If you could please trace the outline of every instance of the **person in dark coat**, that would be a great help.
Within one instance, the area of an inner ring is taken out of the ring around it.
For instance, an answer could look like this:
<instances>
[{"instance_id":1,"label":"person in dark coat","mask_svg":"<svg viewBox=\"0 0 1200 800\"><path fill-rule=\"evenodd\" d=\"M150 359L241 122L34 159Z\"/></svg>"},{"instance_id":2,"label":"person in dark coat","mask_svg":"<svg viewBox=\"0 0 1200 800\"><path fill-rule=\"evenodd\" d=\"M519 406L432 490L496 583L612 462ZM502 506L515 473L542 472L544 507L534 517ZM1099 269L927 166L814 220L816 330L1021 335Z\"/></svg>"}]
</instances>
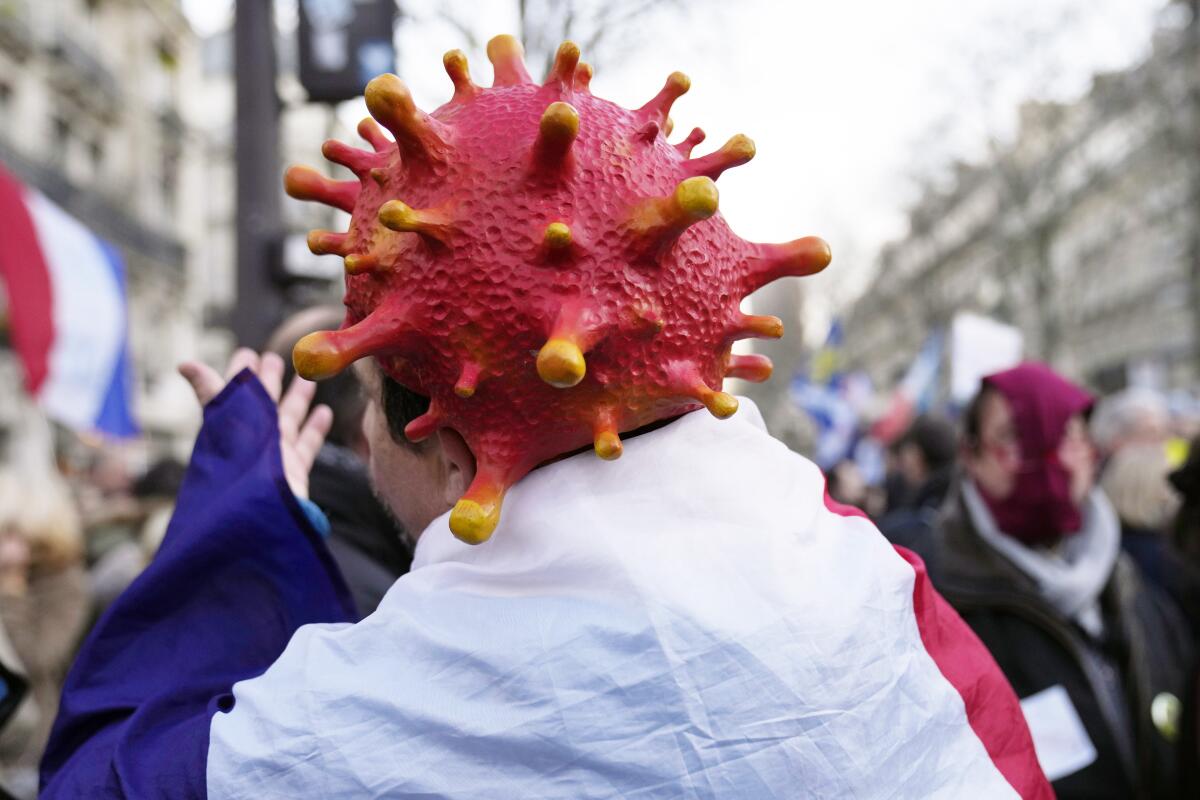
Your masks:
<instances>
[{"instance_id":1,"label":"person in dark coat","mask_svg":"<svg viewBox=\"0 0 1200 800\"><path fill-rule=\"evenodd\" d=\"M366 401L354 370L348 370L317 385L314 404L325 404L333 410L334 418L331 430L315 460L309 481L310 498L324 513L330 524L328 546L344 577L361 617L372 614L391 585L410 568L412 555L409 538L373 494L366 469L367 446L362 427ZM297 313L283 323L271 337L268 349L281 355L288 367L283 381L288 385L294 374L290 356L296 342L303 336L316 330L337 329L344 313L336 307L316 307Z\"/></svg>"},{"instance_id":2,"label":"person in dark coat","mask_svg":"<svg viewBox=\"0 0 1200 800\"><path fill-rule=\"evenodd\" d=\"M935 584L987 646L1021 699L1042 765L1060 798L1173 797L1179 793L1178 750L1181 706L1194 644L1182 615L1168 597L1144 580L1133 560L1120 549L1120 524L1103 492L1095 486L1095 454L1088 438L1085 418L1092 405L1091 396L1041 364L1026 364L988 377L964 417L963 471L942 509L934 536Z\"/></svg>"},{"instance_id":3,"label":"person in dark coat","mask_svg":"<svg viewBox=\"0 0 1200 800\"><path fill-rule=\"evenodd\" d=\"M1189 592L1188 585L1195 582L1194 571L1175 547L1170 534L1171 525L1181 505L1181 498L1168 479L1170 464L1165 448L1160 444L1130 444L1119 449L1109 460L1105 468L1101 484L1120 520L1122 532L1122 547L1136 562L1144 578L1171 597L1188 618L1194 632L1200 636L1200 610L1195 607L1194 589Z\"/></svg>"},{"instance_id":4,"label":"person in dark coat","mask_svg":"<svg viewBox=\"0 0 1200 800\"><path fill-rule=\"evenodd\" d=\"M1172 555L1183 565L1176 574L1180 581L1174 588L1179 601L1192 623L1194 635L1200 636L1200 436L1190 442L1189 455L1185 464L1169 476L1169 480L1180 496L1181 504L1174 521L1172 533ZM1181 762L1184 766L1183 785L1183 797L1200 797L1200 657L1193 662L1184 700L1184 717L1181 734Z\"/></svg>"},{"instance_id":5,"label":"person in dark coat","mask_svg":"<svg viewBox=\"0 0 1200 800\"><path fill-rule=\"evenodd\" d=\"M1181 503L1172 526L1171 537L1172 551L1184 565L1186 577L1179 591L1182 598L1180 602L1200 636L1200 436L1190 443L1188 458L1184 465L1169 476L1170 483L1179 494Z\"/></svg>"},{"instance_id":6,"label":"person in dark coat","mask_svg":"<svg viewBox=\"0 0 1200 800\"><path fill-rule=\"evenodd\" d=\"M954 425L940 416L923 415L915 420L909 428L891 447L895 465L895 475L906 489L894 497L886 515L878 523L880 530L890 542L914 551L928 562L935 556L931 551L929 536L937 510L944 501L951 484L956 457L957 439Z\"/></svg>"}]
</instances>

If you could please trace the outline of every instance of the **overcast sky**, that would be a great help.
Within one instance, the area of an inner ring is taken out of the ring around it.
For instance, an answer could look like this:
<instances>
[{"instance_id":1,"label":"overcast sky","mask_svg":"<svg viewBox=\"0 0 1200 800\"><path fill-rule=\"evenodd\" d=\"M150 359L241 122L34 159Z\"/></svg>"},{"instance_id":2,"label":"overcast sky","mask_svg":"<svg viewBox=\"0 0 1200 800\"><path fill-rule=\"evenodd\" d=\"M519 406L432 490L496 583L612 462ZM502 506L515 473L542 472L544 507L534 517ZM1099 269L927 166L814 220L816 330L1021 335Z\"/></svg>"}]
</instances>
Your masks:
<instances>
[{"instance_id":1,"label":"overcast sky","mask_svg":"<svg viewBox=\"0 0 1200 800\"><path fill-rule=\"evenodd\" d=\"M599 54L593 92L627 106L638 106L654 94L670 71L680 69L692 78L692 91L675 105L676 140L698 125L709 135L697 154L716 148L733 133L744 132L757 142L756 160L721 177L721 210L737 233L749 239L773 242L815 233L830 240L836 259L824 275L809 280L811 323L805 332L819 338L831 306L862 290L879 245L905 232L904 210L915 196L915 179L958 157L978 155L987 135L1004 134L1022 97L1069 99L1085 91L1094 72L1126 67L1145 54L1161 0L872 0L858 2L741 0L736 3L690 0L646 16L629 32L637 46L619 56ZM410 16L398 31L399 74L409 82L421 107L430 111L450 97L450 85L439 64L442 52L455 47L467 48L476 82L490 82L490 66L481 53L471 53L458 30L436 19L441 8L458 14L482 40L495 33L515 31L515 2L412 0L403 4ZM228 0L183 0L185 9L202 35L229 23ZM294 25L294 4L281 2L280 22ZM351 106L343 112L352 120L361 110Z\"/></svg>"}]
</instances>

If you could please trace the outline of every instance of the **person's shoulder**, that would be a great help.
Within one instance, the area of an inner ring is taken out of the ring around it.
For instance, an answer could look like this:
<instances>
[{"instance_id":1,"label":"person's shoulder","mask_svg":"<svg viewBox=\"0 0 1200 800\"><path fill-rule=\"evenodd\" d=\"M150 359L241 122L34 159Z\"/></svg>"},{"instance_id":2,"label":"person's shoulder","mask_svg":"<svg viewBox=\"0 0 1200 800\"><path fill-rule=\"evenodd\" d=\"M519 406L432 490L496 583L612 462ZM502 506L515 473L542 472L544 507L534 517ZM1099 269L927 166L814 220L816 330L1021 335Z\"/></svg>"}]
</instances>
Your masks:
<instances>
[{"instance_id":1,"label":"person's shoulder","mask_svg":"<svg viewBox=\"0 0 1200 800\"><path fill-rule=\"evenodd\" d=\"M919 555L928 565L934 556L935 535L937 523L937 515L935 510L925 507L898 509L883 516L878 523L879 530L892 544L908 548Z\"/></svg>"}]
</instances>

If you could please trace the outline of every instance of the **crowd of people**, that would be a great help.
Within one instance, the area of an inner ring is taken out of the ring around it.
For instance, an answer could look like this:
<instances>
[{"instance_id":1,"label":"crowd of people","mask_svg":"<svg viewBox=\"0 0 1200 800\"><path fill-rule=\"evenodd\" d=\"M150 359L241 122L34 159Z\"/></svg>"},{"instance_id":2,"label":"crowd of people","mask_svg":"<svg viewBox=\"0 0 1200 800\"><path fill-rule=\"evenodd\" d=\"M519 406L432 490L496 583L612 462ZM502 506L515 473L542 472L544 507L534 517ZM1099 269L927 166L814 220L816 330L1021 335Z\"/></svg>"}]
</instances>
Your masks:
<instances>
[{"instance_id":1,"label":"crowd of people","mask_svg":"<svg viewBox=\"0 0 1200 800\"><path fill-rule=\"evenodd\" d=\"M1133 389L1099 400L1042 365L1028 364L989 377L956 422L937 415L922 415L888 449L888 475L883 487L868 487L847 462L829 471L827 488L835 501L869 509L885 538L922 556L934 585L986 646L1021 699L1042 766L1060 797L1198 796L1197 697L1200 626L1200 439L1185 445L1198 431L1179 426L1157 393ZM134 479L120 459L100 452L86 471L32 484L15 474L0 471L0 662L29 688L0 736L0 784L16 797L36 796L38 760L49 737L65 675L88 628L154 558L185 475L185 465L165 458ZM333 409L332 429L314 461L309 493L328 529L328 545L361 618L370 615L412 560L414 539L371 491L363 419L367 403L357 372L349 371L319 387L316 401ZM268 349L283 355L309 331L337 326L340 310L316 307L296 316L278 329Z\"/></svg>"},{"instance_id":2,"label":"crowd of people","mask_svg":"<svg viewBox=\"0 0 1200 800\"><path fill-rule=\"evenodd\" d=\"M1060 797L1197 797L1197 644L1200 639L1200 434L1195 419L1171 414L1163 395L1134 387L1099 400L1042 365L1028 364L991 376L956 421L933 413L920 417L889 447L887 481L875 490L855 478L852 463L840 464L829 488L839 501L874 508L877 524L887 539L922 555L934 583L986 645L1021 698L1044 767Z\"/></svg>"},{"instance_id":3,"label":"crowd of people","mask_svg":"<svg viewBox=\"0 0 1200 800\"><path fill-rule=\"evenodd\" d=\"M27 689L11 720L0 736L0 783L20 798L36 792L36 769L55 716L63 680L77 648L93 622L148 564L165 532L184 466L171 458L159 459L135 479L120 451L92 449L88 463L78 469L64 467L34 475L23 474L9 467L0 472L0 659Z\"/></svg>"}]
</instances>

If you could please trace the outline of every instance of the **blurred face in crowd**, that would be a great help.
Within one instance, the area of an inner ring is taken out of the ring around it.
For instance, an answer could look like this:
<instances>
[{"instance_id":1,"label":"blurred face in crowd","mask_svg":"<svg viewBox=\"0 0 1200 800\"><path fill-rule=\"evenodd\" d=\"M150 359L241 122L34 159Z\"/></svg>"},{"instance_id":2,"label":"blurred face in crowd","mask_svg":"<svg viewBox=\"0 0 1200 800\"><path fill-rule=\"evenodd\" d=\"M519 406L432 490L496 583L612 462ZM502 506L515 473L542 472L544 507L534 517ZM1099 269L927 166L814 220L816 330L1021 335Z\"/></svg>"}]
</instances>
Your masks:
<instances>
[{"instance_id":1,"label":"blurred face in crowd","mask_svg":"<svg viewBox=\"0 0 1200 800\"><path fill-rule=\"evenodd\" d=\"M14 526L0 524L0 593L11 594L22 594L27 584L27 574L31 559L30 547L27 540Z\"/></svg>"},{"instance_id":2,"label":"blurred face in crowd","mask_svg":"<svg viewBox=\"0 0 1200 800\"><path fill-rule=\"evenodd\" d=\"M832 480L828 482L830 494L837 502L861 508L866 505L867 497L867 486L860 470L854 462L845 459L833 468Z\"/></svg>"},{"instance_id":3,"label":"blurred face in crowd","mask_svg":"<svg viewBox=\"0 0 1200 800\"><path fill-rule=\"evenodd\" d=\"M905 442L898 450L896 454L896 467L909 487L917 487L924 483L929 475L929 469L921 449L914 442Z\"/></svg>"},{"instance_id":4,"label":"blurred face in crowd","mask_svg":"<svg viewBox=\"0 0 1200 800\"><path fill-rule=\"evenodd\" d=\"M121 456L115 453L107 453L102 455L99 461L93 468L90 476L92 485L106 494L120 494L129 492L132 486L132 477L126 464Z\"/></svg>"},{"instance_id":5,"label":"blurred face in crowd","mask_svg":"<svg viewBox=\"0 0 1200 800\"><path fill-rule=\"evenodd\" d=\"M999 392L989 391L982 397L978 441L964 453L964 465L969 476L985 493L998 500L1008 499L1015 490L1023 456L1012 410L1008 401ZM1069 475L1071 500L1077 505L1081 504L1093 487L1096 478L1095 457L1083 416L1078 414L1069 419L1057 450L1048 456L1056 459Z\"/></svg>"},{"instance_id":6,"label":"blurred face in crowd","mask_svg":"<svg viewBox=\"0 0 1200 800\"><path fill-rule=\"evenodd\" d=\"M376 365L363 366L358 373L368 400L363 419L363 431L369 451L368 460L369 474L375 493L414 542L434 519L449 510L466 489L474 475L474 459L460 435L445 429L419 445L393 439L380 399L380 376Z\"/></svg>"}]
</instances>

